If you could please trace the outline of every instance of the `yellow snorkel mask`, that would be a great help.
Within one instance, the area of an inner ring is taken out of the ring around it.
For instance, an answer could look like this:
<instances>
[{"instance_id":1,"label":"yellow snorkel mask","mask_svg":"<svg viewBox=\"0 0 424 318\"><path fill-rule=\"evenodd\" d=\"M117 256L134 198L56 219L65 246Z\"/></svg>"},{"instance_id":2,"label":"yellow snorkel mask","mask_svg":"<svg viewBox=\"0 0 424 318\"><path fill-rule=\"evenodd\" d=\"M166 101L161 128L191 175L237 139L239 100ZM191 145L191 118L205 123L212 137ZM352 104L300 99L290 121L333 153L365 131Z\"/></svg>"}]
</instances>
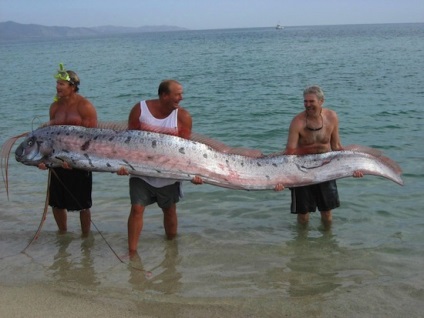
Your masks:
<instances>
[{"instance_id":1,"label":"yellow snorkel mask","mask_svg":"<svg viewBox=\"0 0 424 318\"><path fill-rule=\"evenodd\" d=\"M63 63L60 63L58 72L54 75L54 78L57 80L63 80L68 82L72 84L72 85L76 85L75 84L72 80L64 67ZM54 101L58 101L59 99L60 98L56 95L54 98Z\"/></svg>"},{"instance_id":2,"label":"yellow snorkel mask","mask_svg":"<svg viewBox=\"0 0 424 318\"><path fill-rule=\"evenodd\" d=\"M67 81L72 83L71 79L69 75L64 67L63 63L60 63L59 65L59 69L56 75L54 75L54 78L58 80L62 80Z\"/></svg>"}]
</instances>

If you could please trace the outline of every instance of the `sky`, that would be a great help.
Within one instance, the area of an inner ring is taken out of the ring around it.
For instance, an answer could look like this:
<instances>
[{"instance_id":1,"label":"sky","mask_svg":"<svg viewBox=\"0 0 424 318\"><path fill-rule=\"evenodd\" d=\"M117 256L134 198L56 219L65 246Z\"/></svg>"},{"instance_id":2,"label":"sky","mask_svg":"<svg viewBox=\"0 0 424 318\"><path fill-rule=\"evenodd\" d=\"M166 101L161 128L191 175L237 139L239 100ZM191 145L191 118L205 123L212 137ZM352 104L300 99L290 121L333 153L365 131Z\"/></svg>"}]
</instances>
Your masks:
<instances>
[{"instance_id":1,"label":"sky","mask_svg":"<svg viewBox=\"0 0 424 318\"><path fill-rule=\"evenodd\" d=\"M194 30L259 27L267 27L279 24L288 26L391 23L407 23L424 22L424 0L120 0L72 0L68 1L58 0L0 0L0 22L12 21L24 24L38 24L48 26L91 27L109 25L130 27L168 25L176 26Z\"/></svg>"}]
</instances>

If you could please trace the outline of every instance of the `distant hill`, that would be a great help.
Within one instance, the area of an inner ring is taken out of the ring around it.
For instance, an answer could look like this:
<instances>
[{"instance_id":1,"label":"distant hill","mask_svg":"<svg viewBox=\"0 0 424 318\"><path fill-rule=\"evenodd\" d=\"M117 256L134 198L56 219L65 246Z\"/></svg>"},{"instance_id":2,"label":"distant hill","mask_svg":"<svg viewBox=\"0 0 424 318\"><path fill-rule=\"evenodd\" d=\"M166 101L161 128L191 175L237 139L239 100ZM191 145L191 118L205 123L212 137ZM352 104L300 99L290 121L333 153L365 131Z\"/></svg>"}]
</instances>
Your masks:
<instances>
[{"instance_id":1,"label":"distant hill","mask_svg":"<svg viewBox=\"0 0 424 318\"><path fill-rule=\"evenodd\" d=\"M38 39L51 38L76 37L93 36L100 35L132 33L155 32L187 30L187 29L175 26L168 26L164 25L160 26L122 27L116 26L102 26L86 28L87 27L79 27L75 28L71 27L53 26L45 26L34 24L22 24L10 21L5 22L0 22L0 40Z\"/></svg>"}]
</instances>

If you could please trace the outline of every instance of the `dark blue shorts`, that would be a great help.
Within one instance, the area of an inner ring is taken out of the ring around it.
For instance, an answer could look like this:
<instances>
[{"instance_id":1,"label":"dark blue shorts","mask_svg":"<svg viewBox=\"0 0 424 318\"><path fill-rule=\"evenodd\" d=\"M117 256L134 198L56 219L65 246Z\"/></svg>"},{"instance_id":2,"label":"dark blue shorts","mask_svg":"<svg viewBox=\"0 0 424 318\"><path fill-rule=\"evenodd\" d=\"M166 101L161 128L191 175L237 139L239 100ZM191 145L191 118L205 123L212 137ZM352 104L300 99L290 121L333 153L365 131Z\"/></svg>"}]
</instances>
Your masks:
<instances>
[{"instance_id":1,"label":"dark blue shorts","mask_svg":"<svg viewBox=\"0 0 424 318\"><path fill-rule=\"evenodd\" d=\"M331 210L340 206L340 203L337 189L337 185L335 180L325 182L321 183L302 187L291 188L291 213L298 214L304 214L310 212L315 212L317 207L319 211L327 211Z\"/></svg>"}]
</instances>

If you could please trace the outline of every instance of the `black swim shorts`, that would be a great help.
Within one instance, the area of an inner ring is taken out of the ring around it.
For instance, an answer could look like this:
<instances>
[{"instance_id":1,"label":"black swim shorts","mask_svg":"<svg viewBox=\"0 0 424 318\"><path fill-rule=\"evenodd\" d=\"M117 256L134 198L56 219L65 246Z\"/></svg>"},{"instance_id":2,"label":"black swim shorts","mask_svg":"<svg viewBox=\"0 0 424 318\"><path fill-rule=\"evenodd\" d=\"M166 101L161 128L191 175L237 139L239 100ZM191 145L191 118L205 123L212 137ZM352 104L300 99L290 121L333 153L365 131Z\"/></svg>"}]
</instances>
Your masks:
<instances>
[{"instance_id":1,"label":"black swim shorts","mask_svg":"<svg viewBox=\"0 0 424 318\"><path fill-rule=\"evenodd\" d=\"M66 209L69 211L79 211L90 208L92 205L92 199L91 195L92 191L92 172L75 169L54 168L51 173L49 201L49 205L55 208Z\"/></svg>"},{"instance_id":2,"label":"black swim shorts","mask_svg":"<svg viewBox=\"0 0 424 318\"><path fill-rule=\"evenodd\" d=\"M292 200L291 205L291 213L298 214L304 214L308 212L315 212L317 207L319 211L327 211L331 210L340 206L340 203L337 189L337 185L335 180L325 182L321 183L302 187L291 188L291 196Z\"/></svg>"}]
</instances>

